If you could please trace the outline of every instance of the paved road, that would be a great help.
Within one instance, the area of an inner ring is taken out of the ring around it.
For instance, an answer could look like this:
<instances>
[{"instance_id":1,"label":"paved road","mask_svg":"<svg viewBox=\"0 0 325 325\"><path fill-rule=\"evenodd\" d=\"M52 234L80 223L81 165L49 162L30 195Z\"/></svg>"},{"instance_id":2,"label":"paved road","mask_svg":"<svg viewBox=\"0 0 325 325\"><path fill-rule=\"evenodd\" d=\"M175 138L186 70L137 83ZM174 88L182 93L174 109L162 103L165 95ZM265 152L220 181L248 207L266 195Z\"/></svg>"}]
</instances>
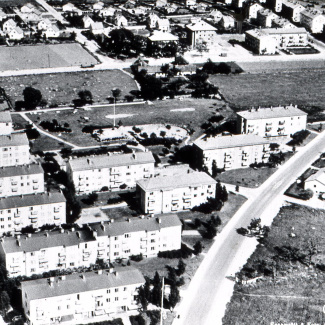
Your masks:
<instances>
[{"instance_id":1,"label":"paved road","mask_svg":"<svg viewBox=\"0 0 325 325\"><path fill-rule=\"evenodd\" d=\"M59 21L63 24L67 24L68 23L61 14L57 11L45 1L43 0L36 0L36 2L37 2L53 16Z\"/></svg>"},{"instance_id":2,"label":"paved road","mask_svg":"<svg viewBox=\"0 0 325 325\"><path fill-rule=\"evenodd\" d=\"M257 192L255 198L250 198L227 225L221 234L216 239L214 244L193 278L189 287L184 296L183 300L178 309L179 319L175 319L173 325L215 325L222 324L223 313L220 307L225 306L229 299L229 280L226 279L232 266L239 258L243 264L252 251L245 251L246 245L251 239L241 236L236 233L235 229L243 226L247 226L253 217L261 217L263 221L271 216L270 221L275 216L282 201L282 194L288 186L293 181L307 168L310 163L316 159L325 146L325 131L320 136L311 141L308 145L297 153L263 184ZM236 267L241 267L238 263Z\"/></svg>"}]
</instances>

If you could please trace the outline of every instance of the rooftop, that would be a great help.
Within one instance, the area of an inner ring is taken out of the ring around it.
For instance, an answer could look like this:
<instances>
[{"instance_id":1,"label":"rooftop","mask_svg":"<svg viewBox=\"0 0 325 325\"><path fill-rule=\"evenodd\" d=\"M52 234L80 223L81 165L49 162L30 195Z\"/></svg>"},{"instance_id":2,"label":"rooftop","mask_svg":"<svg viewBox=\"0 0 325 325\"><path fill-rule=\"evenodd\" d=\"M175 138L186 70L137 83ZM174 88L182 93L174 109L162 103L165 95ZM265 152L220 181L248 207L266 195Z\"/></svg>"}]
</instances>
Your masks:
<instances>
[{"instance_id":1,"label":"rooftop","mask_svg":"<svg viewBox=\"0 0 325 325\"><path fill-rule=\"evenodd\" d=\"M0 114L0 123L12 123L11 115L9 111L1 111Z\"/></svg>"},{"instance_id":2,"label":"rooftop","mask_svg":"<svg viewBox=\"0 0 325 325\"><path fill-rule=\"evenodd\" d=\"M178 37L177 36L172 34L168 32L159 31L155 30L153 33L148 39L152 41L178 41Z\"/></svg>"},{"instance_id":3,"label":"rooftop","mask_svg":"<svg viewBox=\"0 0 325 325\"><path fill-rule=\"evenodd\" d=\"M151 152L136 152L138 153L124 154L118 154L109 156L107 155L92 157L86 157L73 159L69 161L72 171L92 170L98 168L108 168L112 167L134 165L148 163L154 163L155 160Z\"/></svg>"},{"instance_id":4,"label":"rooftop","mask_svg":"<svg viewBox=\"0 0 325 325\"><path fill-rule=\"evenodd\" d=\"M247 31L246 33L251 35L255 37L273 35L293 34L307 34L307 32L305 28L265 28L263 29L255 29Z\"/></svg>"},{"instance_id":5,"label":"rooftop","mask_svg":"<svg viewBox=\"0 0 325 325\"><path fill-rule=\"evenodd\" d=\"M29 146L29 142L27 136L24 132L19 132L21 133L13 133L10 135L1 135L0 138L0 147L4 147L21 146L25 145Z\"/></svg>"},{"instance_id":6,"label":"rooftop","mask_svg":"<svg viewBox=\"0 0 325 325\"><path fill-rule=\"evenodd\" d=\"M323 184L324 186L325 184L325 168L323 168L319 169L315 174L313 174L306 179L305 182L313 181L317 181Z\"/></svg>"},{"instance_id":7,"label":"rooftop","mask_svg":"<svg viewBox=\"0 0 325 325\"><path fill-rule=\"evenodd\" d=\"M269 144L269 141L259 136L255 135L234 135L230 136L223 136L211 137L197 140L193 143L202 150L208 150L228 148L237 147L257 145Z\"/></svg>"},{"instance_id":8,"label":"rooftop","mask_svg":"<svg viewBox=\"0 0 325 325\"><path fill-rule=\"evenodd\" d=\"M42 164L30 164L26 165L16 166L0 167L0 179L6 177L10 177L24 175L43 174L44 174L44 171L41 165Z\"/></svg>"},{"instance_id":9,"label":"rooftop","mask_svg":"<svg viewBox=\"0 0 325 325\"><path fill-rule=\"evenodd\" d=\"M301 110L297 108L297 106L290 105L288 106L283 106L267 108L260 108L247 110L245 111L237 112L237 116L238 115L246 119L252 120L257 119L264 119L281 117L285 117L298 116L307 115L307 113L306 113Z\"/></svg>"},{"instance_id":10,"label":"rooftop","mask_svg":"<svg viewBox=\"0 0 325 325\"><path fill-rule=\"evenodd\" d=\"M28 300L34 300L73 294L109 288L113 288L130 285L141 285L146 281L139 270L131 266L126 267L118 267L111 270L102 270L101 272L95 271L78 274L67 275L64 277L54 277L52 283L50 279L40 279L29 281L23 281L21 284L22 288L27 294Z\"/></svg>"},{"instance_id":11,"label":"rooftop","mask_svg":"<svg viewBox=\"0 0 325 325\"><path fill-rule=\"evenodd\" d=\"M192 31L217 31L217 29L211 25L209 24L204 21L200 20L200 21L186 25L186 27Z\"/></svg>"},{"instance_id":12,"label":"rooftop","mask_svg":"<svg viewBox=\"0 0 325 325\"><path fill-rule=\"evenodd\" d=\"M178 175L177 177L173 176L164 176L145 179L140 180L136 182L143 190L147 191L160 190L164 190L187 187L215 184L217 183L214 179L204 172L194 172L186 174Z\"/></svg>"}]
</instances>

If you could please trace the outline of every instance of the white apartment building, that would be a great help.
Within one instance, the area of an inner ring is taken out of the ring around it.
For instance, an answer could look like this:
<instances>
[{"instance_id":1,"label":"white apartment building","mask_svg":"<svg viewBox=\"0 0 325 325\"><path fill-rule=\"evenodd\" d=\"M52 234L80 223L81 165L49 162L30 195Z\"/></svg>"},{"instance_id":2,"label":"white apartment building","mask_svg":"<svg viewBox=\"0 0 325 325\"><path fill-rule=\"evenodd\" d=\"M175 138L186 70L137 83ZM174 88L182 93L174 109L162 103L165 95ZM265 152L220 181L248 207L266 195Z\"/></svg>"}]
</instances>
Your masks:
<instances>
[{"instance_id":1,"label":"white apartment building","mask_svg":"<svg viewBox=\"0 0 325 325\"><path fill-rule=\"evenodd\" d=\"M325 21L325 17L320 11L314 10L305 10L300 13L300 22L302 26L303 26L312 33L322 33L324 28Z\"/></svg>"},{"instance_id":2,"label":"white apartment building","mask_svg":"<svg viewBox=\"0 0 325 325\"><path fill-rule=\"evenodd\" d=\"M30 163L29 144L28 138L25 133L11 133L13 134L0 135L0 166L2 167L11 166L22 165ZM8 128L6 125L1 131L4 132L8 132L11 127L9 124Z\"/></svg>"},{"instance_id":3,"label":"white apartment building","mask_svg":"<svg viewBox=\"0 0 325 325\"><path fill-rule=\"evenodd\" d=\"M187 37L189 45L193 48L194 47L201 42L206 42L207 46L211 46L215 44L216 37L216 33L217 29L211 25L202 20L198 21L198 22L186 25L187 33Z\"/></svg>"},{"instance_id":4,"label":"white apartment building","mask_svg":"<svg viewBox=\"0 0 325 325\"><path fill-rule=\"evenodd\" d=\"M130 267L119 267L114 269L93 271L81 274L74 274L46 279L40 279L29 281L24 281L21 283L22 293L22 301L25 315L30 325L37 325L61 323L66 323L70 325L103 320L103 316L113 313L136 309L138 308L137 299L137 289L145 283L145 279L139 270L129 266Z\"/></svg>"},{"instance_id":5,"label":"white apartment building","mask_svg":"<svg viewBox=\"0 0 325 325\"><path fill-rule=\"evenodd\" d=\"M192 208L208 201L208 198L215 198L216 192L216 181L206 173L202 172L194 172L176 176L157 177L146 180L141 180L137 182L137 194L140 200L141 207L144 213L164 213L188 210Z\"/></svg>"},{"instance_id":6,"label":"white apartment building","mask_svg":"<svg viewBox=\"0 0 325 325\"><path fill-rule=\"evenodd\" d=\"M118 259L128 258L132 255L141 254L146 257L157 256L159 251L181 249L181 222L176 214L155 217L136 218L115 222L94 223L79 229L65 230L61 229L49 232L43 231L28 235L19 235L15 237L2 237L0 244L0 258L4 261L10 277L37 274L41 274L46 271L70 268L76 268L82 266L88 267L100 259L106 262L113 262Z\"/></svg>"},{"instance_id":7,"label":"white apartment building","mask_svg":"<svg viewBox=\"0 0 325 325\"><path fill-rule=\"evenodd\" d=\"M86 192L99 191L104 187L108 187L109 190L117 190L124 184L131 188L136 186L136 180L152 177L154 173L154 166L155 160L151 152L136 152L138 153L127 154L105 155L101 156L77 158L69 160L67 167L67 171L75 186L76 192Z\"/></svg>"},{"instance_id":8,"label":"white apartment building","mask_svg":"<svg viewBox=\"0 0 325 325\"><path fill-rule=\"evenodd\" d=\"M0 198L0 233L13 232L17 232L27 226L32 226L35 228L40 227L46 224L54 224L59 225L66 222L66 201L64 195L59 192L50 192L46 193L41 193L26 195L6 197L7 198Z\"/></svg>"},{"instance_id":9,"label":"white apartment building","mask_svg":"<svg viewBox=\"0 0 325 325\"><path fill-rule=\"evenodd\" d=\"M254 134L263 137L287 137L299 131L306 129L307 119L307 113L304 112L297 108L297 106L290 105L288 106L283 106L267 108L262 108L252 109L245 111L237 112L237 131L241 134Z\"/></svg>"},{"instance_id":10,"label":"white apartment building","mask_svg":"<svg viewBox=\"0 0 325 325\"><path fill-rule=\"evenodd\" d=\"M262 6L258 3L254 3L249 6L248 13L248 18L251 19L256 19L257 17L258 10L259 11L265 9L262 7L264 6Z\"/></svg>"},{"instance_id":11,"label":"white apartment building","mask_svg":"<svg viewBox=\"0 0 325 325\"><path fill-rule=\"evenodd\" d=\"M13 131L13 125L10 112L8 111L1 111L0 114L0 135L10 135Z\"/></svg>"},{"instance_id":12,"label":"white apartment building","mask_svg":"<svg viewBox=\"0 0 325 325\"><path fill-rule=\"evenodd\" d=\"M290 19L294 22L300 22L301 14L301 12L305 10L305 7L298 3L294 1L290 0L283 0L282 3L282 10L281 14Z\"/></svg>"},{"instance_id":13,"label":"white apartment building","mask_svg":"<svg viewBox=\"0 0 325 325\"><path fill-rule=\"evenodd\" d=\"M267 27L268 28L272 26L272 21L279 17L269 9L262 9L257 11L256 18L259 25L263 27Z\"/></svg>"},{"instance_id":14,"label":"white apartment building","mask_svg":"<svg viewBox=\"0 0 325 325\"><path fill-rule=\"evenodd\" d=\"M244 168L249 167L252 163L268 162L270 147L269 149L270 142L262 137L255 135L234 135L230 136L220 136L195 140L193 147L196 153L196 158L197 162L200 167L206 166L209 172L212 173L212 166L215 162L217 168L223 168L227 170L231 169Z\"/></svg>"},{"instance_id":15,"label":"white apartment building","mask_svg":"<svg viewBox=\"0 0 325 325\"><path fill-rule=\"evenodd\" d=\"M35 163L27 165L19 166L0 167L0 197L24 195L44 192L44 171L42 167L39 163Z\"/></svg>"}]
</instances>

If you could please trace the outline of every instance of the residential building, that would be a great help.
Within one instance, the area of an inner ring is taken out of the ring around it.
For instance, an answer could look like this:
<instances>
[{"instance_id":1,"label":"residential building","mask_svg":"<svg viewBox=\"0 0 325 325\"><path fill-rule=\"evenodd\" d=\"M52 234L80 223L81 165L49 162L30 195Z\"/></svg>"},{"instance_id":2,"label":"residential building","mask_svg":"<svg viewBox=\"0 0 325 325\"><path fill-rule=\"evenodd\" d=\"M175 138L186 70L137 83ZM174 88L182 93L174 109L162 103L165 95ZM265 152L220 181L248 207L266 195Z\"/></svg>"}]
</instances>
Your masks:
<instances>
[{"instance_id":1,"label":"residential building","mask_svg":"<svg viewBox=\"0 0 325 325\"><path fill-rule=\"evenodd\" d=\"M114 24L119 28L125 27L128 26L128 21L126 17L120 14L117 14L114 19Z\"/></svg>"},{"instance_id":2,"label":"residential building","mask_svg":"<svg viewBox=\"0 0 325 325\"><path fill-rule=\"evenodd\" d=\"M223 16L223 15L219 10L215 9L211 11L209 15L209 17L211 17L215 23L218 23L221 19Z\"/></svg>"},{"instance_id":3,"label":"residential building","mask_svg":"<svg viewBox=\"0 0 325 325\"><path fill-rule=\"evenodd\" d=\"M237 112L237 123L238 133L245 134L254 134L263 137L287 137L299 131L306 129L307 117L307 113L304 112L297 108L297 106L290 105L288 106L284 106L252 109L245 111Z\"/></svg>"},{"instance_id":4,"label":"residential building","mask_svg":"<svg viewBox=\"0 0 325 325\"><path fill-rule=\"evenodd\" d=\"M235 28L235 19L233 17L224 15L221 19L219 23L222 28L227 29L231 29Z\"/></svg>"},{"instance_id":5,"label":"residential building","mask_svg":"<svg viewBox=\"0 0 325 325\"><path fill-rule=\"evenodd\" d=\"M38 30L47 30L50 26L51 28L52 23L47 17L46 19L42 19L38 24L37 26Z\"/></svg>"},{"instance_id":6,"label":"residential building","mask_svg":"<svg viewBox=\"0 0 325 325\"><path fill-rule=\"evenodd\" d=\"M151 43L165 43L174 42L178 42L178 37L168 32L166 32L155 30L148 38Z\"/></svg>"},{"instance_id":7,"label":"residential building","mask_svg":"<svg viewBox=\"0 0 325 325\"><path fill-rule=\"evenodd\" d=\"M35 228L48 224L54 224L59 225L66 222L66 201L64 195L60 192L50 192L46 193L41 193L0 198L0 233L13 232L17 232L27 226L32 226Z\"/></svg>"},{"instance_id":8,"label":"residential building","mask_svg":"<svg viewBox=\"0 0 325 325\"><path fill-rule=\"evenodd\" d=\"M7 34L17 26L14 20L10 18L10 19L3 23L2 28L3 32L7 33Z\"/></svg>"},{"instance_id":9,"label":"residential building","mask_svg":"<svg viewBox=\"0 0 325 325\"><path fill-rule=\"evenodd\" d=\"M305 10L300 13L300 24L312 33L322 33L324 28L325 21L325 17L320 11L314 10Z\"/></svg>"},{"instance_id":10,"label":"residential building","mask_svg":"<svg viewBox=\"0 0 325 325\"><path fill-rule=\"evenodd\" d=\"M281 14L285 17L293 21L294 22L300 22L301 12L305 10L305 7L303 6L298 3L291 0L283 0L282 3L282 10Z\"/></svg>"},{"instance_id":11,"label":"residential building","mask_svg":"<svg viewBox=\"0 0 325 325\"><path fill-rule=\"evenodd\" d=\"M131 266L127 266L106 270L101 270L77 274L27 281L21 282L22 296L22 303L25 315L30 325L38 325L67 322L71 325L83 323L87 318L87 322L96 322L103 320L103 316L115 313L129 310L138 309L137 296L137 289L146 282L140 271Z\"/></svg>"},{"instance_id":12,"label":"residential building","mask_svg":"<svg viewBox=\"0 0 325 325\"><path fill-rule=\"evenodd\" d=\"M158 20L156 26L157 29L164 32L169 32L170 30L170 24L168 19L166 18L162 18Z\"/></svg>"},{"instance_id":13,"label":"residential building","mask_svg":"<svg viewBox=\"0 0 325 325\"><path fill-rule=\"evenodd\" d=\"M235 7L238 8L243 8L243 6L246 1L247 0L230 0L232 1L228 1L229 2ZM227 3L227 2L226 0L226 5Z\"/></svg>"},{"instance_id":14,"label":"residential building","mask_svg":"<svg viewBox=\"0 0 325 325\"><path fill-rule=\"evenodd\" d=\"M10 135L13 131L13 125L10 112L8 111L0 111L0 136L5 135ZM28 140L27 143L28 145ZM0 138L1 140L1 136Z\"/></svg>"},{"instance_id":15,"label":"residential building","mask_svg":"<svg viewBox=\"0 0 325 325\"><path fill-rule=\"evenodd\" d=\"M56 24L51 24L51 26L46 29L48 30L45 30L43 34L46 35L47 38L56 38L60 37L61 33L60 34L60 30Z\"/></svg>"},{"instance_id":16,"label":"residential building","mask_svg":"<svg viewBox=\"0 0 325 325\"><path fill-rule=\"evenodd\" d=\"M102 22L93 22L90 26L90 30L92 34L97 35L103 34L104 32L104 26Z\"/></svg>"},{"instance_id":17,"label":"residential building","mask_svg":"<svg viewBox=\"0 0 325 325\"><path fill-rule=\"evenodd\" d=\"M0 166L3 167L21 165L28 164L30 161L29 146L29 142L27 137L25 133L13 133L9 135L0 135ZM10 122L8 122L9 125L7 125L0 131L3 133L7 133L10 129ZM0 124L2 125L7 124L6 122Z\"/></svg>"},{"instance_id":18,"label":"residential building","mask_svg":"<svg viewBox=\"0 0 325 325\"><path fill-rule=\"evenodd\" d=\"M156 0L155 6L158 8L162 8L167 6L168 5L168 1L166 0Z\"/></svg>"},{"instance_id":19,"label":"residential building","mask_svg":"<svg viewBox=\"0 0 325 325\"><path fill-rule=\"evenodd\" d=\"M30 13L34 11L36 9L34 5L30 3L27 3L21 7L20 12L23 13Z\"/></svg>"},{"instance_id":20,"label":"residential building","mask_svg":"<svg viewBox=\"0 0 325 325\"><path fill-rule=\"evenodd\" d=\"M115 220L99 223L93 223L80 229L43 231L27 235L18 235L14 237L3 237L0 242L0 258L4 262L10 277L23 276L30 276L34 274L40 274L46 271L69 268L88 267L95 263L99 259L107 263L122 259L126 259L133 255L141 254L146 257L154 257L161 251L180 249L181 245L181 233L182 225L176 213L154 217L134 218L112 222Z\"/></svg>"},{"instance_id":21,"label":"residential building","mask_svg":"<svg viewBox=\"0 0 325 325\"><path fill-rule=\"evenodd\" d=\"M204 42L206 42L207 46L211 46L215 44L216 37L216 33L217 29L211 25L202 20L200 20L200 21L186 25L187 35L188 42L191 47L195 47L197 43Z\"/></svg>"},{"instance_id":22,"label":"residential building","mask_svg":"<svg viewBox=\"0 0 325 325\"><path fill-rule=\"evenodd\" d=\"M195 7L197 3L197 1L195 0L183 0L185 7L190 7L188 8Z\"/></svg>"},{"instance_id":23,"label":"residential building","mask_svg":"<svg viewBox=\"0 0 325 325\"><path fill-rule=\"evenodd\" d=\"M272 28L280 28L293 29L298 27L292 23L288 20L284 18L280 17L278 17L272 21Z\"/></svg>"},{"instance_id":24,"label":"residential building","mask_svg":"<svg viewBox=\"0 0 325 325\"><path fill-rule=\"evenodd\" d=\"M12 29L8 32L8 36L10 40L22 40L24 37L24 33L22 29L18 26L16 26L16 27Z\"/></svg>"},{"instance_id":25,"label":"residential building","mask_svg":"<svg viewBox=\"0 0 325 325\"><path fill-rule=\"evenodd\" d=\"M39 163L30 164L21 166L16 166L0 167L0 197L31 194L44 192L44 173L43 169Z\"/></svg>"},{"instance_id":26,"label":"residential building","mask_svg":"<svg viewBox=\"0 0 325 325\"><path fill-rule=\"evenodd\" d=\"M216 181L207 174L203 172L194 172L176 176L157 177L146 180L141 180L137 181L137 195L140 201L141 208L144 213L165 213L188 210L203 203L207 202L208 198L215 198L216 192Z\"/></svg>"},{"instance_id":27,"label":"residential building","mask_svg":"<svg viewBox=\"0 0 325 325\"><path fill-rule=\"evenodd\" d=\"M92 157L86 157L73 159L68 162L67 170L75 186L77 192L87 192L98 191L107 186L109 190L119 189L121 185L125 184L129 187L135 187L136 183L135 182L139 179L152 177L154 173L154 166L155 160L151 152L140 152L136 153L128 154L107 155Z\"/></svg>"},{"instance_id":28,"label":"residential building","mask_svg":"<svg viewBox=\"0 0 325 325\"><path fill-rule=\"evenodd\" d=\"M101 1L94 3L92 6L93 10L98 11L103 9L105 4L102 2Z\"/></svg>"},{"instance_id":29,"label":"residential building","mask_svg":"<svg viewBox=\"0 0 325 325\"><path fill-rule=\"evenodd\" d=\"M251 164L256 163L267 162L269 157L269 148L270 142L262 137L255 135L233 135L229 136L224 136L208 137L196 140L194 143L193 148L195 152L197 166L201 168L204 167L212 174L213 166L214 165L218 168L229 170L230 169L245 168L250 166Z\"/></svg>"},{"instance_id":30,"label":"residential building","mask_svg":"<svg viewBox=\"0 0 325 325\"><path fill-rule=\"evenodd\" d=\"M84 28L90 28L90 27L94 22L92 18L91 18L87 15L82 18L83 22Z\"/></svg>"},{"instance_id":31,"label":"residential building","mask_svg":"<svg viewBox=\"0 0 325 325\"><path fill-rule=\"evenodd\" d=\"M148 28L154 29L155 28L156 28L159 18L160 19L158 15L152 12L148 15L147 20Z\"/></svg>"},{"instance_id":32,"label":"residential building","mask_svg":"<svg viewBox=\"0 0 325 325\"><path fill-rule=\"evenodd\" d=\"M107 17L113 17L115 13L116 9L112 7L105 7L99 11L100 16Z\"/></svg>"},{"instance_id":33,"label":"residential building","mask_svg":"<svg viewBox=\"0 0 325 325\"><path fill-rule=\"evenodd\" d=\"M250 4L248 11L248 18L251 19L256 19L257 17L258 10L259 11L264 9L263 6L262 7L259 3L255 3L251 5Z\"/></svg>"},{"instance_id":34,"label":"residential building","mask_svg":"<svg viewBox=\"0 0 325 325\"><path fill-rule=\"evenodd\" d=\"M6 20L8 16L7 15L3 10L4 9L0 8L0 22L2 22L5 18Z\"/></svg>"},{"instance_id":35,"label":"residential building","mask_svg":"<svg viewBox=\"0 0 325 325\"><path fill-rule=\"evenodd\" d=\"M308 45L308 36L307 31L303 28L267 28L265 29L258 29L250 30L245 32L245 42L249 48L251 48L255 53L260 54L275 54L280 49L286 49L292 47L299 46L303 47Z\"/></svg>"},{"instance_id":36,"label":"residential building","mask_svg":"<svg viewBox=\"0 0 325 325\"><path fill-rule=\"evenodd\" d=\"M277 18L279 17L269 9L262 9L257 12L257 18L256 18L259 25L263 27L271 27L272 25L272 21Z\"/></svg>"},{"instance_id":37,"label":"residential building","mask_svg":"<svg viewBox=\"0 0 325 325\"><path fill-rule=\"evenodd\" d=\"M304 188L305 190L309 189L313 191L313 192L317 194L325 192L325 168L320 168L316 173L309 176L304 182Z\"/></svg>"}]
</instances>

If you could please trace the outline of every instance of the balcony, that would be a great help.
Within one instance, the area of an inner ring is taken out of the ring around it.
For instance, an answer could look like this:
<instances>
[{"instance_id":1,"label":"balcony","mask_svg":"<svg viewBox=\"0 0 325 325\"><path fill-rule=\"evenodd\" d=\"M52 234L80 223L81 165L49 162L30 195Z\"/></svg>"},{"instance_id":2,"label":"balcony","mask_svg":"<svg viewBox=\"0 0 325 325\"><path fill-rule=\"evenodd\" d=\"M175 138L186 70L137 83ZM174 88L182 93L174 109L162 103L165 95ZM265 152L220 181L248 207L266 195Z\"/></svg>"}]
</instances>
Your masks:
<instances>
[{"instance_id":1,"label":"balcony","mask_svg":"<svg viewBox=\"0 0 325 325\"><path fill-rule=\"evenodd\" d=\"M191 193L184 193L183 197L181 198L186 199L191 199L192 195L191 197Z\"/></svg>"},{"instance_id":2,"label":"balcony","mask_svg":"<svg viewBox=\"0 0 325 325\"><path fill-rule=\"evenodd\" d=\"M285 123L285 121L279 121L279 125L284 125Z\"/></svg>"},{"instance_id":3,"label":"balcony","mask_svg":"<svg viewBox=\"0 0 325 325\"><path fill-rule=\"evenodd\" d=\"M139 240L143 241L147 241L148 239L145 237L143 237Z\"/></svg>"},{"instance_id":4,"label":"balcony","mask_svg":"<svg viewBox=\"0 0 325 325\"><path fill-rule=\"evenodd\" d=\"M110 174L112 175L116 175L121 176L122 175L121 172L117 171L111 171Z\"/></svg>"}]
</instances>

